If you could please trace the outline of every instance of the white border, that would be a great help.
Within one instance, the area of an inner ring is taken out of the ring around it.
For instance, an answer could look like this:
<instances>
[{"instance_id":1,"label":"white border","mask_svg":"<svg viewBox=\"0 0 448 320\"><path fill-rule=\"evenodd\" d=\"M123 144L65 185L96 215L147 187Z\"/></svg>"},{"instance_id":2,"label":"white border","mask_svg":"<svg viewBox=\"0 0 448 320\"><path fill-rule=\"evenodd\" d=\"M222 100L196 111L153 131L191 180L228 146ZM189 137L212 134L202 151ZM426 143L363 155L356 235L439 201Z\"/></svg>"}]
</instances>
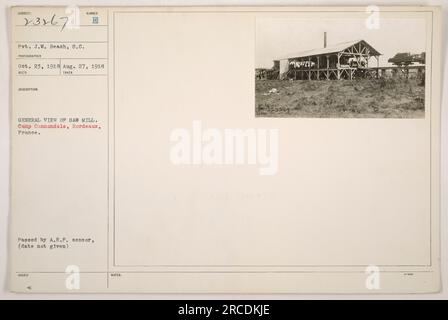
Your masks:
<instances>
[{"instance_id":1,"label":"white border","mask_svg":"<svg viewBox=\"0 0 448 320\"><path fill-rule=\"evenodd\" d=\"M348 0L344 1L334 0L289 0L273 1L261 0L227 1L199 0L169 1L156 0L130 1L106 0L62 1L52 0L30 1L22 1L0 0L0 25L2 26L0 36L0 299L143 299L448 299L448 274L447 236L448 228L447 224L448 186L448 160L447 156L448 120L448 104L445 92L448 92L448 68L446 63L447 59L447 34L443 33L442 56L442 107L441 114L442 120L441 152L442 156L441 163L441 257L442 289L441 293L418 295L313 295L287 294L277 295L195 294L99 294L20 294L10 293L7 288L7 247L9 200L9 123L10 113L9 44L9 7L16 5L68 5L91 6L107 6L134 5L138 6L171 5L183 6L188 5L270 5L335 6L340 5L350 6L385 5L389 6L400 5L440 5L443 9L443 24L442 31L447 30L448 10L448 2L443 0L412 1L398 0L393 1L387 0Z\"/></svg>"}]
</instances>

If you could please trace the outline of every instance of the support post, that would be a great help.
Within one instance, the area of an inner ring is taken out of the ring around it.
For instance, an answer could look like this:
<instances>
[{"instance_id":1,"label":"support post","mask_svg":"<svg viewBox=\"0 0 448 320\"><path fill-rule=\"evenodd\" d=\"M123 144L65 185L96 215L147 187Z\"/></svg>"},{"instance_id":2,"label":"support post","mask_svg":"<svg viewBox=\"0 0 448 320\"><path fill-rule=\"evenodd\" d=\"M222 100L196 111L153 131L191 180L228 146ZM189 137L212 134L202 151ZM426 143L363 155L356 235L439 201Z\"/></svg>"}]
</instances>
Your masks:
<instances>
[{"instance_id":1,"label":"support post","mask_svg":"<svg viewBox=\"0 0 448 320\"><path fill-rule=\"evenodd\" d=\"M379 75L379 56L375 56L377 61L377 80L380 76Z\"/></svg>"},{"instance_id":2,"label":"support post","mask_svg":"<svg viewBox=\"0 0 448 320\"><path fill-rule=\"evenodd\" d=\"M339 80L341 79L340 68L340 55L338 52L337 57L337 79Z\"/></svg>"},{"instance_id":3,"label":"support post","mask_svg":"<svg viewBox=\"0 0 448 320\"><path fill-rule=\"evenodd\" d=\"M320 80L320 74L319 76L320 70L320 56L318 56L317 59L317 80Z\"/></svg>"},{"instance_id":4,"label":"support post","mask_svg":"<svg viewBox=\"0 0 448 320\"><path fill-rule=\"evenodd\" d=\"M311 59L309 56L308 61L308 65L309 63L308 68L309 68L308 75L308 80L311 80Z\"/></svg>"}]
</instances>

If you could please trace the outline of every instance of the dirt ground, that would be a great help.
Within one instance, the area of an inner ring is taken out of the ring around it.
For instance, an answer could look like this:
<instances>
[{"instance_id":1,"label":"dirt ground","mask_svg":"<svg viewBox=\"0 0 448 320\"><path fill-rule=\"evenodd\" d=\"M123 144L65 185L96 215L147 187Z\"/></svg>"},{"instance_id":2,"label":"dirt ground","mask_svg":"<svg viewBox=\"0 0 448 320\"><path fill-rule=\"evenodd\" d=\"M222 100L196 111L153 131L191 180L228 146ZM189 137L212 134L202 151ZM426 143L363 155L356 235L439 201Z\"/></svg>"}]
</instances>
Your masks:
<instances>
[{"instance_id":1,"label":"dirt ground","mask_svg":"<svg viewBox=\"0 0 448 320\"><path fill-rule=\"evenodd\" d=\"M376 79L319 81L297 80L293 81L283 80L256 80L256 108L255 113L257 117L313 117L320 118L324 117L333 118L424 118L425 111L424 102L424 86L416 79Z\"/></svg>"}]
</instances>

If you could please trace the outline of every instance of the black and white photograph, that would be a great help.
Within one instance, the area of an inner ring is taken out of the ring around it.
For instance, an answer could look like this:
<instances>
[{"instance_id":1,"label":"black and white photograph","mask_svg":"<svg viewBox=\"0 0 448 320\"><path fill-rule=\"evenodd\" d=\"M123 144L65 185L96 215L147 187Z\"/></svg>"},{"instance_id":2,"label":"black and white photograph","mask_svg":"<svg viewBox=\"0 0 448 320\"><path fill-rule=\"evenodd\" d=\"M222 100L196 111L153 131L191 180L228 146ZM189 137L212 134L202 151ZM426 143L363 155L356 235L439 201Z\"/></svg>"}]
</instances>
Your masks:
<instances>
[{"instance_id":1,"label":"black and white photograph","mask_svg":"<svg viewBox=\"0 0 448 320\"><path fill-rule=\"evenodd\" d=\"M364 19L317 19L259 18L256 25L255 113L256 117L353 118L425 118L425 92L426 30L425 21L417 19L386 19L378 18L377 22Z\"/></svg>"}]
</instances>

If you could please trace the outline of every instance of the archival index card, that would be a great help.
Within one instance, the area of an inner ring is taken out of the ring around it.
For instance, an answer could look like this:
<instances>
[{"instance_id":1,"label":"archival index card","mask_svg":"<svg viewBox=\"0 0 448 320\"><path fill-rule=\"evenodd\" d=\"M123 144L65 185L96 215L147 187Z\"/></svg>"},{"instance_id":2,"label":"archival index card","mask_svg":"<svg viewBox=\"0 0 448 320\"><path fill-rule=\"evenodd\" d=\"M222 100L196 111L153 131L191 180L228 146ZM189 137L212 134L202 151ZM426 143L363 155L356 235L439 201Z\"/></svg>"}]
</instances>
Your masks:
<instances>
[{"instance_id":1,"label":"archival index card","mask_svg":"<svg viewBox=\"0 0 448 320\"><path fill-rule=\"evenodd\" d=\"M10 261L10 288L19 292L354 293L412 293L439 291L439 202L441 11L434 7L150 7L12 7L11 13L12 143Z\"/></svg>"}]
</instances>

